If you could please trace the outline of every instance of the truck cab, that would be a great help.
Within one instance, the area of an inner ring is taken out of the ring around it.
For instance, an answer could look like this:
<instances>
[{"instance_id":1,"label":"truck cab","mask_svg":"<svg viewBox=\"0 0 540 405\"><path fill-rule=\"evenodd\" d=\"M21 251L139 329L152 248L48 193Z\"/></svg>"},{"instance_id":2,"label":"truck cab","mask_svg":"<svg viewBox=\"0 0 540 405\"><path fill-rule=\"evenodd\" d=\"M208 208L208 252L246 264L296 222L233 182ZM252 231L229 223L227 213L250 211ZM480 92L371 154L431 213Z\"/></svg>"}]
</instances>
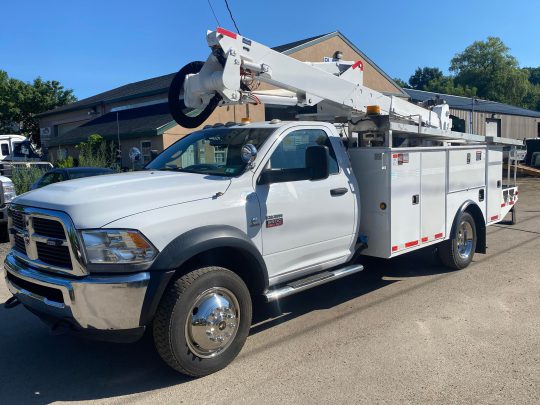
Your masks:
<instances>
[{"instance_id":1,"label":"truck cab","mask_svg":"<svg viewBox=\"0 0 540 405\"><path fill-rule=\"evenodd\" d=\"M36 148L25 136L13 134L15 135L0 135L0 161L33 161L40 160L41 155Z\"/></svg>"}]
</instances>

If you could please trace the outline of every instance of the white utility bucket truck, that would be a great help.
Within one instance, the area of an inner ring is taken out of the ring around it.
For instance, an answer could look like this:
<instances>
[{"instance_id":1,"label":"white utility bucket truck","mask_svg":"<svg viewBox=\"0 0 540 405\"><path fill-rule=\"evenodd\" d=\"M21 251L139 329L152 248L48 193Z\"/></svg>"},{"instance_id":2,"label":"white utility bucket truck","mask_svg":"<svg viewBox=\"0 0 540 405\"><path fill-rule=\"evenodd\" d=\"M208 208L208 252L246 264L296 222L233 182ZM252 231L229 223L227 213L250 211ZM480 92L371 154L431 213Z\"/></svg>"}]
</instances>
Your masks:
<instances>
[{"instance_id":1,"label":"white utility bucket truck","mask_svg":"<svg viewBox=\"0 0 540 405\"><path fill-rule=\"evenodd\" d=\"M5 261L6 282L14 297L7 302L8 308L21 303L58 331L67 331L116 340L134 340L150 327L160 356L174 369L193 376L202 376L223 368L238 355L250 331L253 296L262 295L270 302L363 270L361 255L390 258L425 247L437 248L444 265L461 270L472 262L474 253L486 252L486 227L502 220L518 200L518 187L503 182L502 148L520 145L518 141L453 132L446 103L425 108L395 97L389 97L363 86L363 63L337 60L323 63L303 63L239 35L220 28L206 34L211 53L206 62L192 62L180 70L171 84L169 99L172 115L181 126L193 128L200 126L218 105L267 103L294 106L317 106L317 112L302 121L216 124L193 132L164 151L141 171L58 183L17 197L10 206L11 250ZM255 90L257 81L274 86L269 90Z\"/></svg>"}]
</instances>

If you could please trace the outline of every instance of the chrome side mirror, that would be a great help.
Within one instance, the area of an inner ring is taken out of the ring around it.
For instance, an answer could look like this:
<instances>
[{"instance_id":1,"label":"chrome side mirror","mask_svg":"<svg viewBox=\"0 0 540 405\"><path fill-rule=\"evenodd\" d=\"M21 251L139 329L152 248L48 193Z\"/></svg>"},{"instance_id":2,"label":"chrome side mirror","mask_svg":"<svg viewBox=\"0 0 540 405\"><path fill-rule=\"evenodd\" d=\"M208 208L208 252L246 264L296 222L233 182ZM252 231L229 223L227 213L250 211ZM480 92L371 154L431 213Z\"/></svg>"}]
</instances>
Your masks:
<instances>
[{"instance_id":1,"label":"chrome side mirror","mask_svg":"<svg viewBox=\"0 0 540 405\"><path fill-rule=\"evenodd\" d=\"M244 163L248 164L252 163L255 159L257 155L257 148L252 144L247 144L242 147L241 152L241 157Z\"/></svg>"}]
</instances>

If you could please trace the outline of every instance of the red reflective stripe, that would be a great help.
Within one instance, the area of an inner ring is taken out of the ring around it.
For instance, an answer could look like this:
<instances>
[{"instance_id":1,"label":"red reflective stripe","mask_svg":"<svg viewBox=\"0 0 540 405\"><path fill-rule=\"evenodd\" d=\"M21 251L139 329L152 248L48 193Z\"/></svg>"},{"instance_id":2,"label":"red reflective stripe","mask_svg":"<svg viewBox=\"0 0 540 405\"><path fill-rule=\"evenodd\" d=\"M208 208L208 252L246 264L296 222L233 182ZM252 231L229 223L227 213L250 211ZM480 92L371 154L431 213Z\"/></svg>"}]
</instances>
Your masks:
<instances>
[{"instance_id":1,"label":"red reflective stripe","mask_svg":"<svg viewBox=\"0 0 540 405\"><path fill-rule=\"evenodd\" d=\"M407 242L405 245L406 248L412 247L418 245L418 240L414 240L416 241Z\"/></svg>"},{"instance_id":2,"label":"red reflective stripe","mask_svg":"<svg viewBox=\"0 0 540 405\"><path fill-rule=\"evenodd\" d=\"M499 215L495 215L497 216L492 216L491 219L492 221L498 219L499 217Z\"/></svg>"},{"instance_id":3,"label":"red reflective stripe","mask_svg":"<svg viewBox=\"0 0 540 405\"><path fill-rule=\"evenodd\" d=\"M512 201L511 201L507 204L510 205L512 205L516 202Z\"/></svg>"},{"instance_id":4,"label":"red reflective stripe","mask_svg":"<svg viewBox=\"0 0 540 405\"><path fill-rule=\"evenodd\" d=\"M393 158L397 158L400 156L397 154L393 154L392 156Z\"/></svg>"},{"instance_id":5,"label":"red reflective stripe","mask_svg":"<svg viewBox=\"0 0 540 405\"><path fill-rule=\"evenodd\" d=\"M502 205L501 203L501 207L505 207L507 205L503 203Z\"/></svg>"},{"instance_id":6,"label":"red reflective stripe","mask_svg":"<svg viewBox=\"0 0 540 405\"><path fill-rule=\"evenodd\" d=\"M398 246L392 246L392 252L394 252L398 250Z\"/></svg>"},{"instance_id":7,"label":"red reflective stripe","mask_svg":"<svg viewBox=\"0 0 540 405\"><path fill-rule=\"evenodd\" d=\"M217 33L220 34L227 36L231 38L235 39L237 38L237 34L233 32L227 30L220 27L217 28Z\"/></svg>"},{"instance_id":8,"label":"red reflective stripe","mask_svg":"<svg viewBox=\"0 0 540 405\"><path fill-rule=\"evenodd\" d=\"M422 237L422 243L424 243L428 241L428 237Z\"/></svg>"},{"instance_id":9,"label":"red reflective stripe","mask_svg":"<svg viewBox=\"0 0 540 405\"><path fill-rule=\"evenodd\" d=\"M357 61L352 65L352 69L357 69L355 68L360 67L361 72L362 71L364 70L364 66L362 61L359 60Z\"/></svg>"},{"instance_id":10,"label":"red reflective stripe","mask_svg":"<svg viewBox=\"0 0 540 405\"><path fill-rule=\"evenodd\" d=\"M442 238L443 237L443 233L439 233L435 235L435 239Z\"/></svg>"}]
</instances>

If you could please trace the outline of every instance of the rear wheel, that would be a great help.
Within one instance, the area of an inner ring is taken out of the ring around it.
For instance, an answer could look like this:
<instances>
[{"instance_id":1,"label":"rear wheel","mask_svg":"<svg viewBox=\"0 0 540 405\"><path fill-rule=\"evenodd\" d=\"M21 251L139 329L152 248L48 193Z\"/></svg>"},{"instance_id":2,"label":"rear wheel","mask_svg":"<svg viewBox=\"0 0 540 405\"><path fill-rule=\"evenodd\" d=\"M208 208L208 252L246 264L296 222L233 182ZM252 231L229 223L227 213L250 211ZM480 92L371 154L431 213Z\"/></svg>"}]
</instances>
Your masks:
<instances>
[{"instance_id":1,"label":"rear wheel","mask_svg":"<svg viewBox=\"0 0 540 405\"><path fill-rule=\"evenodd\" d=\"M462 213L457 222L457 227L454 238L441 243L438 250L440 259L445 266L455 269L462 269L468 266L472 261L476 248L477 238L475 222L473 217L467 212Z\"/></svg>"},{"instance_id":2,"label":"rear wheel","mask_svg":"<svg viewBox=\"0 0 540 405\"><path fill-rule=\"evenodd\" d=\"M207 375L222 369L234 360L246 341L251 323L252 307L249 291L241 278L234 273L224 268L211 266L192 271L177 279L165 293L156 314L153 326L154 341L159 354L167 364L181 373L197 377Z\"/></svg>"}]
</instances>

